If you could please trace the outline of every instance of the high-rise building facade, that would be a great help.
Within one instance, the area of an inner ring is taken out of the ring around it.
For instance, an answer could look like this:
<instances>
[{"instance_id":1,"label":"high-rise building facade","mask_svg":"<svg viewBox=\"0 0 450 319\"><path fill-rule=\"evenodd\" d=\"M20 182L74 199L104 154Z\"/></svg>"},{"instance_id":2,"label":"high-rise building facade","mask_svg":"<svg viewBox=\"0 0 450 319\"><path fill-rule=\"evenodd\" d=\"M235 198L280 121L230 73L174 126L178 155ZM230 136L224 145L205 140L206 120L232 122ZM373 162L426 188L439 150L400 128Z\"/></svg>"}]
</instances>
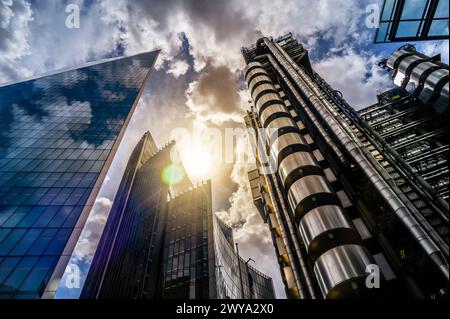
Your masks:
<instances>
[{"instance_id":1,"label":"high-rise building facade","mask_svg":"<svg viewBox=\"0 0 450 319\"><path fill-rule=\"evenodd\" d=\"M392 42L416 41L425 40L444 40L449 38L449 3L445 0L384 0L379 19L379 23L375 37L375 43Z\"/></svg>"},{"instance_id":2,"label":"high-rise building facade","mask_svg":"<svg viewBox=\"0 0 450 319\"><path fill-rule=\"evenodd\" d=\"M274 287L271 278L263 274L253 267L239 255L234 243L232 228L228 226L212 213L212 197L211 182L207 181L192 188L174 197L169 201L163 258L164 269L162 291L162 298L216 299L275 299Z\"/></svg>"},{"instance_id":3,"label":"high-rise building facade","mask_svg":"<svg viewBox=\"0 0 450 319\"><path fill-rule=\"evenodd\" d=\"M254 202L270 229L287 295L292 298L406 297L434 299L448 295L449 268L448 263L448 195L441 186L448 184L448 127L441 124L438 113L444 114L439 101L442 86L433 91L433 101L428 97L425 101L401 88L396 89L402 93L389 92L380 94L378 103L358 113L343 98L341 93L333 89L313 70L306 50L289 34L275 40L265 37L258 40L255 45L241 49L247 65L244 73L254 105L245 118L246 125L252 129L255 148L260 150L257 154L257 168L248 173ZM432 164L427 162L429 154L442 151L444 156L433 156ZM385 132L378 131L377 122L381 124L391 123ZM417 173L418 165L425 168L426 174ZM436 64L428 73L441 68L442 64ZM428 77L422 76L419 85L428 85L422 81ZM376 122L370 122L370 112ZM384 99L391 93L391 101ZM378 288L376 276L381 280Z\"/></svg>"},{"instance_id":4,"label":"high-rise building facade","mask_svg":"<svg viewBox=\"0 0 450 319\"><path fill-rule=\"evenodd\" d=\"M233 229L218 218L214 218L214 242L216 254L216 274L217 298L224 299L274 299L276 298L272 279L255 268L248 264L252 259L244 260L239 254L236 244L233 239Z\"/></svg>"},{"instance_id":5,"label":"high-rise building facade","mask_svg":"<svg viewBox=\"0 0 450 319\"><path fill-rule=\"evenodd\" d=\"M39 298L46 295L51 296L54 292L85 222L147 80L158 53L150 52L130 57L110 59L82 67L21 82L0 86L0 298Z\"/></svg>"},{"instance_id":6,"label":"high-rise building facade","mask_svg":"<svg viewBox=\"0 0 450 319\"><path fill-rule=\"evenodd\" d=\"M191 188L173 197L168 204L167 221L165 226L166 230L163 251L163 268L161 294L162 298L212 299L217 297L216 290L213 221L214 216L212 212L211 183L209 181Z\"/></svg>"},{"instance_id":7,"label":"high-rise building facade","mask_svg":"<svg viewBox=\"0 0 450 319\"><path fill-rule=\"evenodd\" d=\"M181 164L173 163L172 156L177 152L173 141L158 151L150 133L146 132L131 155L116 196L81 293L81 298L89 298L106 299L110 298L131 299L179 298L185 299L238 298L261 298L274 295L272 280L249 265L240 272L236 272L237 261L244 262L237 255L233 247L231 229L222 224L221 228L212 210L212 200L211 185L210 181L193 186L189 180ZM227 288L234 292L229 294Z\"/></svg>"},{"instance_id":8,"label":"high-rise building facade","mask_svg":"<svg viewBox=\"0 0 450 319\"><path fill-rule=\"evenodd\" d=\"M169 185L161 181L161 172L170 160L171 144L159 151L156 146L151 135L147 131L138 143L132 152L117 192L104 229L83 288L81 298L112 298L116 297L135 298L154 297L157 291L155 284L159 275L160 259L160 253L156 247L161 246L161 240L163 236L164 215Z\"/></svg>"}]
</instances>

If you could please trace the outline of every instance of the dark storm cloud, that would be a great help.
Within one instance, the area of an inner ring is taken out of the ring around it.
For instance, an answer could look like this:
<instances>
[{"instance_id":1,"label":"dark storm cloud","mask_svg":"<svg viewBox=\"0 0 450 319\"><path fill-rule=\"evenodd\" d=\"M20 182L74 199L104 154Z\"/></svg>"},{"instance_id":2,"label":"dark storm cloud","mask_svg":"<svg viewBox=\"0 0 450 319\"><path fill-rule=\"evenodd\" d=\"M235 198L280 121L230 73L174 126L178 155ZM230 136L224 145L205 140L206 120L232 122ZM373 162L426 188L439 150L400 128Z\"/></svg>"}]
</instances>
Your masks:
<instances>
[{"instance_id":1,"label":"dark storm cloud","mask_svg":"<svg viewBox=\"0 0 450 319\"><path fill-rule=\"evenodd\" d=\"M196 93L200 96L208 98L211 102L211 111L230 112L234 112L238 110L238 105L239 97L237 93L237 85L234 76L230 70L225 66L214 67L210 66L199 78Z\"/></svg>"},{"instance_id":2,"label":"dark storm cloud","mask_svg":"<svg viewBox=\"0 0 450 319\"><path fill-rule=\"evenodd\" d=\"M146 16L159 23L158 28L162 30L171 29L169 18L176 12L182 12L187 15L191 24L201 26L206 26L212 29L215 35L216 40L223 41L229 38L234 37L238 34L251 33L254 28L249 20L245 18L244 14L233 8L232 1L226 0L213 1L207 0L154 0L150 1L141 0L130 3L127 7L129 11L140 11Z\"/></svg>"}]
</instances>

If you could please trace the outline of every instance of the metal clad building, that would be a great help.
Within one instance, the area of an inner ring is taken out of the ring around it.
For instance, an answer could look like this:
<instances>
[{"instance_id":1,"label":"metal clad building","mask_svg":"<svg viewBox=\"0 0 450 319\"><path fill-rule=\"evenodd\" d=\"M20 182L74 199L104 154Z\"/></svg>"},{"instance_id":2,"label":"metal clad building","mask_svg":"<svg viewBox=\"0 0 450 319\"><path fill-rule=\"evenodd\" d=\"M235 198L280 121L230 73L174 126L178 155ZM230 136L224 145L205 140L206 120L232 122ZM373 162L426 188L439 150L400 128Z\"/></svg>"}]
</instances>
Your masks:
<instances>
[{"instance_id":1,"label":"metal clad building","mask_svg":"<svg viewBox=\"0 0 450 319\"><path fill-rule=\"evenodd\" d=\"M271 230L281 272L288 296L292 298L334 298L408 296L418 298L436 298L448 294L448 196L441 186L448 183L448 143L443 140L448 134L448 127L441 124L433 112L444 114L448 112L440 101L445 98L445 82L441 78L431 82L438 83L424 101L400 88L401 94L393 93L391 97L398 102L415 101L412 109L395 105L383 99L389 92L379 95L380 102L358 113L343 99L341 93L333 89L312 69L307 51L290 34L276 39L262 37L254 45L241 49L247 65L244 73L254 104L244 120L254 133L253 144L259 148L257 169L248 172L255 204ZM394 150L395 145L388 145L394 135L404 137L397 143L411 144L429 139L430 150L446 155L437 158L428 168L435 173L423 177ZM379 134L368 119L370 111L384 110L383 121L405 121L394 125L398 129ZM381 289L371 289L365 281L373 268L381 270ZM430 187L420 180L426 177L439 180ZM403 111L412 115L418 107L423 110L412 117L402 118ZM440 63L432 70L445 69ZM424 76L419 85L427 85Z\"/></svg>"}]
</instances>

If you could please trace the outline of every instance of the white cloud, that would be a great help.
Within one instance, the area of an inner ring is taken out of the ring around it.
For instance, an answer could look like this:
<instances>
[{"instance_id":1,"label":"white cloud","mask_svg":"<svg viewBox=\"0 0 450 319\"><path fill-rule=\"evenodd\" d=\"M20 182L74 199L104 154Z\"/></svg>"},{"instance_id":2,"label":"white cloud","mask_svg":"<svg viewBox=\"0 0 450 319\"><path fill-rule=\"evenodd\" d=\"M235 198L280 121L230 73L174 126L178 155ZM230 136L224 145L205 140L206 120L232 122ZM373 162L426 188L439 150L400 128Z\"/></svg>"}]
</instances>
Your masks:
<instances>
[{"instance_id":1,"label":"white cloud","mask_svg":"<svg viewBox=\"0 0 450 319\"><path fill-rule=\"evenodd\" d=\"M0 1L0 83L20 77L26 77L31 75L31 71L25 67L17 64L17 60L30 54L30 50L29 39L30 35L29 24L33 19L33 13L28 2L21 0L16 1L8 0Z\"/></svg>"},{"instance_id":2,"label":"white cloud","mask_svg":"<svg viewBox=\"0 0 450 319\"><path fill-rule=\"evenodd\" d=\"M222 124L228 121L238 122L239 123L243 121L242 117L243 115L241 95L238 91L236 77L228 67L224 65L217 66L209 65L196 81L190 83L186 93L186 105L198 121L205 122L209 121L215 124Z\"/></svg>"},{"instance_id":3,"label":"white cloud","mask_svg":"<svg viewBox=\"0 0 450 319\"><path fill-rule=\"evenodd\" d=\"M168 67L167 73L171 74L175 77L178 78L182 75L183 75L187 72L189 68L189 64L186 61L182 60L176 59L170 62L170 64L169 69Z\"/></svg>"},{"instance_id":4,"label":"white cloud","mask_svg":"<svg viewBox=\"0 0 450 319\"><path fill-rule=\"evenodd\" d=\"M448 64L449 62L449 41L428 41L424 42L421 42L416 45L416 49L421 52L429 56L434 56L438 54L441 54L441 60L446 63Z\"/></svg>"},{"instance_id":5,"label":"white cloud","mask_svg":"<svg viewBox=\"0 0 450 319\"><path fill-rule=\"evenodd\" d=\"M231 179L237 186L237 190L233 192L229 200L231 207L227 210L223 210L216 212L217 216L230 225L235 225L234 238L239 245L241 255L245 258L251 258L255 260L256 266L259 270L273 278L276 292L279 299L285 297L284 285L282 284L274 248L272 242L268 225L263 223L262 219L253 203L247 174L248 170L248 166L246 160L252 154L248 154L250 149L248 145L249 141L246 135L241 135L236 143L236 160L231 175Z\"/></svg>"},{"instance_id":6,"label":"white cloud","mask_svg":"<svg viewBox=\"0 0 450 319\"><path fill-rule=\"evenodd\" d=\"M381 58L365 53L357 53L350 49L346 49L342 55L328 57L318 62L314 65L314 69L334 88L341 91L348 103L356 109L360 109L376 102L376 98L377 92L385 90L392 86L388 74L377 65L377 61Z\"/></svg>"}]
</instances>

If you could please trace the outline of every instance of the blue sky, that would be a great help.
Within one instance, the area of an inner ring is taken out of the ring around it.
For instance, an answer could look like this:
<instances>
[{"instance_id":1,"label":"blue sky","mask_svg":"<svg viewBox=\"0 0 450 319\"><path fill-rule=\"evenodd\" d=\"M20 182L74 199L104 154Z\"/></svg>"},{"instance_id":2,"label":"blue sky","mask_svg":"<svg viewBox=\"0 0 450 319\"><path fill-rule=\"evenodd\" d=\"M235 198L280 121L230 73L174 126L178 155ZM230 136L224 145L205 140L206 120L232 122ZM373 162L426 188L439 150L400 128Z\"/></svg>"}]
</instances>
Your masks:
<instances>
[{"instance_id":1,"label":"blue sky","mask_svg":"<svg viewBox=\"0 0 450 319\"><path fill-rule=\"evenodd\" d=\"M0 83L18 80L57 69L69 67L108 57L133 54L161 48L159 60L125 137L100 193L94 213L92 228L87 227L85 235L79 243L76 259L88 265L89 253L96 247L91 235L101 231L101 225L106 217L127 159L133 147L143 133L149 128L160 146L170 138L172 128L181 127L188 128L210 126L221 128L242 126L242 117L248 106L241 70L245 66L240 54L240 48L255 41L260 34L277 37L291 31L309 51L313 66L331 85L342 92L351 105L358 109L376 101L376 92L392 87L389 75L375 64L378 60L385 58L402 44L374 44L375 29L367 26L368 6L381 4L381 0L310 1L262 0L247 1L229 0L214 1L198 0L152 0L46 1L0 0ZM235 230L235 237L241 244L241 253L256 260L257 267L274 278L277 293L280 297L284 295L267 226L263 225L251 202L246 175L246 167L239 163L215 163L217 169L211 174L214 198L214 210L229 224L244 220L242 227ZM448 41L417 42L417 49L431 55L441 53L444 61L448 63ZM80 9L80 29L70 29L65 26L66 5L76 3ZM181 155L189 153L189 146L179 144ZM242 145L238 143L234 150L237 155L242 151Z\"/></svg>"}]
</instances>

